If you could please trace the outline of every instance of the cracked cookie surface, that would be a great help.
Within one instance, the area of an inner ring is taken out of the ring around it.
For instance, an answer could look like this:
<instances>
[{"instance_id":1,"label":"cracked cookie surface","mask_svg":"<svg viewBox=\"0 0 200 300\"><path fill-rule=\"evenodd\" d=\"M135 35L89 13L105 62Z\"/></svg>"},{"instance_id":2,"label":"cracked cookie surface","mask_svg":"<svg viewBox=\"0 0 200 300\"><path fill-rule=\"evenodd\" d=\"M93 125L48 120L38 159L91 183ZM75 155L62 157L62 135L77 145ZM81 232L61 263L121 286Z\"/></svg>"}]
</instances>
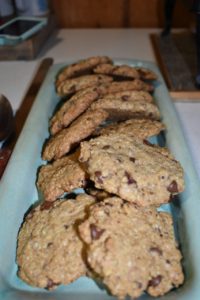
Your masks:
<instances>
[{"instance_id":1,"label":"cracked cookie surface","mask_svg":"<svg viewBox=\"0 0 200 300\"><path fill-rule=\"evenodd\" d=\"M128 201L136 203L140 206L146 206L153 205L158 206L171 200L171 196L175 195L184 190L184 181L183 170L179 162L174 159L170 152L163 148L158 146L154 146L138 138L114 133L107 136L101 136L81 143L81 147L79 160L84 163L91 180L94 181L96 187L100 189L105 189L107 192L115 194Z\"/></svg>"},{"instance_id":2,"label":"cracked cookie surface","mask_svg":"<svg viewBox=\"0 0 200 300\"><path fill-rule=\"evenodd\" d=\"M94 73L100 74L104 74L118 77L123 78L137 79L148 80L155 80L157 79L157 75L151 70L146 68L140 67L136 67L124 64L122 65L116 65L108 63L98 64L94 69Z\"/></svg>"},{"instance_id":3,"label":"cracked cookie surface","mask_svg":"<svg viewBox=\"0 0 200 300\"><path fill-rule=\"evenodd\" d=\"M130 99L122 99L121 97L113 96L106 96L106 95L103 97L98 99L98 100L91 104L91 109L102 109L108 112L109 116L109 120L114 120L114 121L131 119L134 118L146 118L154 120L159 120L160 118L160 113L158 108L155 104L147 102L143 100L137 101Z\"/></svg>"},{"instance_id":4,"label":"cracked cookie surface","mask_svg":"<svg viewBox=\"0 0 200 300\"><path fill-rule=\"evenodd\" d=\"M60 158L69 152L73 148L78 145L81 141L90 135L102 122L106 120L108 116L107 112L99 109L100 110L89 110L85 112L80 116L68 127L63 129L54 136L52 136L45 146L42 157L45 160L51 161L51 160Z\"/></svg>"},{"instance_id":5,"label":"cracked cookie surface","mask_svg":"<svg viewBox=\"0 0 200 300\"><path fill-rule=\"evenodd\" d=\"M33 286L52 290L61 284L68 284L81 276L86 274L86 267L83 252L83 243L79 237L77 231L77 227L84 218L85 220L88 207L94 203L93 197L83 194L76 198L76 200L58 200L54 202L45 202L34 209L28 214L21 228L18 236L17 259L17 263L19 267L18 276L23 280Z\"/></svg>"},{"instance_id":6,"label":"cracked cookie surface","mask_svg":"<svg viewBox=\"0 0 200 300\"><path fill-rule=\"evenodd\" d=\"M97 135L107 135L115 133L118 133L140 138L143 139L159 134L161 131L165 129L165 125L162 123L158 121L146 119L131 119L126 121L112 124L95 131L96 136Z\"/></svg>"},{"instance_id":7,"label":"cracked cookie surface","mask_svg":"<svg viewBox=\"0 0 200 300\"><path fill-rule=\"evenodd\" d=\"M108 198L96 204L89 209L89 218L79 226L79 231L82 239L87 245L87 261L92 268L101 278L112 294L116 296L120 299L124 299L127 295L134 298L138 297L145 291L151 295L157 297L166 293L174 287L177 287L183 283L184 277L181 265L181 254L177 247L174 236L172 218L168 213L162 212L157 212L155 208L140 208L131 203L125 202L121 198L114 197Z\"/></svg>"},{"instance_id":8,"label":"cracked cookie surface","mask_svg":"<svg viewBox=\"0 0 200 300\"><path fill-rule=\"evenodd\" d=\"M91 104L94 101L98 98L100 94L98 90L98 87L93 87L89 88L86 88L78 92L74 95L62 105L60 109L54 114L50 121L50 131L52 135L56 134L58 132L63 128L68 126L68 125L88 108Z\"/></svg>"},{"instance_id":9,"label":"cracked cookie surface","mask_svg":"<svg viewBox=\"0 0 200 300\"><path fill-rule=\"evenodd\" d=\"M66 192L71 192L75 189L84 187L86 182L86 174L79 162L74 159L72 155L70 156L66 156L46 165L43 165L40 169L38 175L37 185L38 189L42 194L44 201L53 201L60 197Z\"/></svg>"},{"instance_id":10,"label":"cracked cookie surface","mask_svg":"<svg viewBox=\"0 0 200 300\"><path fill-rule=\"evenodd\" d=\"M82 60L80 60L74 63L67 66L66 66L60 70L56 80L56 84L58 85L61 82L66 79L75 77L80 76L85 74L90 73L91 70L99 64L106 63L112 63L112 59L107 56L93 56Z\"/></svg>"},{"instance_id":11,"label":"cracked cookie surface","mask_svg":"<svg viewBox=\"0 0 200 300\"><path fill-rule=\"evenodd\" d=\"M88 87L97 86L103 83L109 83L114 80L113 79L112 77L106 75L102 75L98 74L100 75L85 75L78 77L70 79L67 79L61 82L57 87L57 93L61 96L67 96L75 93L83 89Z\"/></svg>"}]
</instances>

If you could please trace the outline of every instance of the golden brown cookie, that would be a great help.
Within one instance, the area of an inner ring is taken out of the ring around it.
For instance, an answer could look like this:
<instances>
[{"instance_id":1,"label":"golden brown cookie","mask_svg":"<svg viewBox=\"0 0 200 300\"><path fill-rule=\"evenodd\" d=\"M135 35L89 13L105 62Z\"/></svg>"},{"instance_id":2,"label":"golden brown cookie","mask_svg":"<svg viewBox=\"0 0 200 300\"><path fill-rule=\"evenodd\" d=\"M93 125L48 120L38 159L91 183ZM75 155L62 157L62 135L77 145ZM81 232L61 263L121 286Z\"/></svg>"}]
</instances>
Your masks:
<instances>
[{"instance_id":1,"label":"golden brown cookie","mask_svg":"<svg viewBox=\"0 0 200 300\"><path fill-rule=\"evenodd\" d=\"M143 91L127 90L119 92L115 92L108 94L105 95L105 91L102 92L100 89L101 94L106 96L107 97L114 97L121 98L123 100L132 100L139 101L154 102L154 100L152 96L149 92Z\"/></svg>"},{"instance_id":2,"label":"golden brown cookie","mask_svg":"<svg viewBox=\"0 0 200 300\"><path fill-rule=\"evenodd\" d=\"M90 74L90 73L94 67L95 67L99 64L104 63L112 63L112 59L106 56L94 56L81 60L80 60L72 64L66 66L60 70L56 80L56 85L57 85L64 80L75 77L81 76L86 74Z\"/></svg>"},{"instance_id":3,"label":"golden brown cookie","mask_svg":"<svg viewBox=\"0 0 200 300\"><path fill-rule=\"evenodd\" d=\"M145 139L152 136L157 135L163 130L165 129L165 125L161 122L153 120L147 119L131 119L126 121L112 124L104 127L101 127L95 131L94 135L107 135L115 133L118 133L141 138L141 139Z\"/></svg>"},{"instance_id":4,"label":"golden brown cookie","mask_svg":"<svg viewBox=\"0 0 200 300\"><path fill-rule=\"evenodd\" d=\"M157 212L155 208L140 208L133 204L125 202L119 198L115 197L106 199L90 207L89 212L89 218L82 223L79 227L79 231L82 239L87 245L87 260L92 269L96 272L113 295L117 296L120 299L125 299L126 295L134 299L138 297L145 291L149 294L155 297L162 296L174 287L177 287L183 283L184 277L181 264L181 254L177 247L174 235L172 218L168 213L162 212Z\"/></svg>"},{"instance_id":5,"label":"golden brown cookie","mask_svg":"<svg viewBox=\"0 0 200 300\"><path fill-rule=\"evenodd\" d=\"M29 213L26 218L21 228L18 236L17 259L17 263L19 267L18 276L23 280L30 285L50 290L54 289L61 284L68 284L83 275L85 275L87 270L83 254L83 243L77 233L77 228L81 221L85 219L87 215L87 208L94 203L94 199L88 195L82 194L75 200L59 200L52 202L43 203Z\"/></svg>"},{"instance_id":6,"label":"golden brown cookie","mask_svg":"<svg viewBox=\"0 0 200 300\"><path fill-rule=\"evenodd\" d=\"M95 185L98 189L103 189L110 193L117 195L126 200L135 203L140 206L151 206L149 205L159 206L164 203L171 201L171 196L179 193L184 190L184 179L183 170L181 166L165 148L164 153L161 147L157 146L156 147L137 138L117 133L106 136L100 136L87 142L82 142L79 160L84 163L91 180L94 181Z\"/></svg>"},{"instance_id":7,"label":"golden brown cookie","mask_svg":"<svg viewBox=\"0 0 200 300\"><path fill-rule=\"evenodd\" d=\"M37 184L38 189L42 195L45 201L53 201L60 197L66 192L71 192L75 189L84 187L86 183L86 174L84 170L81 166L79 162L73 159L73 156L66 156L55 161L55 162L44 165L40 168L38 175Z\"/></svg>"},{"instance_id":8,"label":"golden brown cookie","mask_svg":"<svg viewBox=\"0 0 200 300\"><path fill-rule=\"evenodd\" d=\"M58 132L65 127L66 127L89 107L91 103L97 99L101 93L98 91L98 87L90 87L79 91L63 104L59 110L54 114L50 121L50 131L52 135L54 135Z\"/></svg>"},{"instance_id":9,"label":"golden brown cookie","mask_svg":"<svg viewBox=\"0 0 200 300\"><path fill-rule=\"evenodd\" d=\"M107 119L108 115L106 111L100 110L90 110L85 112L77 119L67 128L63 129L54 136L50 138L50 139L45 146L43 151L42 158L49 161L60 158L66 154L83 140L92 134L95 129L103 122Z\"/></svg>"},{"instance_id":10,"label":"golden brown cookie","mask_svg":"<svg viewBox=\"0 0 200 300\"><path fill-rule=\"evenodd\" d=\"M146 118L154 120L159 120L160 118L160 113L157 106L154 104L143 100L137 101L130 99L124 99L120 97L114 96L106 96L106 94L103 98L99 98L98 100L91 104L91 109L102 109L108 112L109 116L109 120L119 121L122 120L126 120L134 118Z\"/></svg>"},{"instance_id":11,"label":"golden brown cookie","mask_svg":"<svg viewBox=\"0 0 200 300\"><path fill-rule=\"evenodd\" d=\"M151 70L143 67L136 67L124 64L122 65L114 65L110 63L104 63L97 65L94 69L94 73L101 74L110 75L115 77L124 78L136 79L149 80L155 80L157 79L157 75Z\"/></svg>"},{"instance_id":12,"label":"golden brown cookie","mask_svg":"<svg viewBox=\"0 0 200 300\"><path fill-rule=\"evenodd\" d=\"M108 83L112 81L113 81L112 77L105 75L86 75L82 76L70 79L67 79L61 82L57 87L57 91L58 95L62 96L66 96L71 95L83 89L88 87L97 86L103 83Z\"/></svg>"}]
</instances>

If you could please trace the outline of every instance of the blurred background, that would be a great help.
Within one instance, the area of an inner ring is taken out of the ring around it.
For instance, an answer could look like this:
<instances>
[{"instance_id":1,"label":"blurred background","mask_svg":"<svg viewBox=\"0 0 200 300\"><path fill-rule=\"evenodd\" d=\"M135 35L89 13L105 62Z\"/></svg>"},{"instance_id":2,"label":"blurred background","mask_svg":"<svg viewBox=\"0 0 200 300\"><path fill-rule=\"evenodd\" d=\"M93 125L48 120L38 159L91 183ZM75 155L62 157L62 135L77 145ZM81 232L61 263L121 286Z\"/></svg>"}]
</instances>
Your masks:
<instances>
[{"instance_id":1,"label":"blurred background","mask_svg":"<svg viewBox=\"0 0 200 300\"><path fill-rule=\"evenodd\" d=\"M165 17L164 10L165 0L100 0L51 0L49 3L51 9L55 14L59 27L76 28L84 28L88 27L97 28L104 28L108 27L115 28L119 27L154 28L162 28L165 23ZM191 1L181 0L177 0L174 8L173 27L178 28L187 28L194 25L194 15L191 13L190 8Z\"/></svg>"},{"instance_id":2,"label":"blurred background","mask_svg":"<svg viewBox=\"0 0 200 300\"><path fill-rule=\"evenodd\" d=\"M63 28L123 28L127 27L144 28L162 28L165 24L165 15L164 10L165 0L100 0L36 0L0 0L0 13L1 21L13 14L17 12L12 9L12 6L16 8L18 14L21 15L33 14L35 16L44 15L50 12L54 14L57 22L58 27ZM173 23L173 28L190 28L194 23L194 15L191 11L190 7L192 1L182 0L177 0L174 8ZM40 6L41 11L37 10L36 6Z\"/></svg>"}]
</instances>

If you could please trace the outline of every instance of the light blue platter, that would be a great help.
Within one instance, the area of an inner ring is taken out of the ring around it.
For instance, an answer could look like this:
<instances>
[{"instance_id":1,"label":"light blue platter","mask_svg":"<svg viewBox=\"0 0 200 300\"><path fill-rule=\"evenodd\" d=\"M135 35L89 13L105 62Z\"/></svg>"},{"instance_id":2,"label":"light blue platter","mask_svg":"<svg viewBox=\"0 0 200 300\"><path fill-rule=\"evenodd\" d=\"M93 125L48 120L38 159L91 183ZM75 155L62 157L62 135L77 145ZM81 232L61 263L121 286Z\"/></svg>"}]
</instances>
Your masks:
<instances>
[{"instance_id":1,"label":"light blue platter","mask_svg":"<svg viewBox=\"0 0 200 300\"><path fill-rule=\"evenodd\" d=\"M45 139L48 137L48 120L52 113L58 100L54 90L54 81L56 73L64 64L61 64L52 66L38 94L5 172L0 184L0 299L9 300L42 300L46 299L71 300L98 300L115 299L109 296L105 290L100 288L93 280L84 277L67 286L61 286L55 292L50 292L40 289L33 288L27 285L16 276L17 267L15 261L17 235L24 216L29 207L38 200L38 195L35 186L37 167L43 163L40 157L41 150ZM165 136L154 141L164 144L164 141L174 155L176 159L180 161L184 169L185 173L186 189L172 204L163 206L163 208L171 212L174 217L176 234L183 254L183 266L185 274L185 282L183 286L158 299L169 300L200 300L200 235L199 231L200 225L200 185L196 174L193 165L187 145L184 138L174 106L169 97L168 92L163 79L156 65L152 63L132 60L120 60L114 61L119 64L126 63L133 65L142 66L151 69L158 74L158 80L156 84L154 96L157 104L161 112L163 122L165 123L167 128ZM144 295L138 299L143 300L152 299L148 295Z\"/></svg>"}]
</instances>

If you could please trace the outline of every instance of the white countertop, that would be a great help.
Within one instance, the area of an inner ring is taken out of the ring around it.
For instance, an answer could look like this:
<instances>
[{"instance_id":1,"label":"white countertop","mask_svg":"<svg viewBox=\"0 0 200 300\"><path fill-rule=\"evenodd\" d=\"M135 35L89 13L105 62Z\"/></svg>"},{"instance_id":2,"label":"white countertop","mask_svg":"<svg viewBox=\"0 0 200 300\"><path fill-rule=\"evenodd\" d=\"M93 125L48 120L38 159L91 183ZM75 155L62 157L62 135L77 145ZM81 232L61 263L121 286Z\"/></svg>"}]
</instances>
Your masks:
<instances>
[{"instance_id":1,"label":"white countertop","mask_svg":"<svg viewBox=\"0 0 200 300\"><path fill-rule=\"evenodd\" d=\"M41 59L45 57L52 57L56 63L73 61L95 55L107 55L113 58L125 58L145 60L156 62L155 57L149 36L150 33L158 32L158 29L64 29L54 33L44 47L36 60L27 62L23 61L0 62L0 93L4 94L11 102L13 109L17 110L27 90ZM190 148L192 157L199 176L200 178L200 140L198 132L200 127L200 102L193 102L176 102L175 105L181 122L186 139Z\"/></svg>"}]
</instances>

